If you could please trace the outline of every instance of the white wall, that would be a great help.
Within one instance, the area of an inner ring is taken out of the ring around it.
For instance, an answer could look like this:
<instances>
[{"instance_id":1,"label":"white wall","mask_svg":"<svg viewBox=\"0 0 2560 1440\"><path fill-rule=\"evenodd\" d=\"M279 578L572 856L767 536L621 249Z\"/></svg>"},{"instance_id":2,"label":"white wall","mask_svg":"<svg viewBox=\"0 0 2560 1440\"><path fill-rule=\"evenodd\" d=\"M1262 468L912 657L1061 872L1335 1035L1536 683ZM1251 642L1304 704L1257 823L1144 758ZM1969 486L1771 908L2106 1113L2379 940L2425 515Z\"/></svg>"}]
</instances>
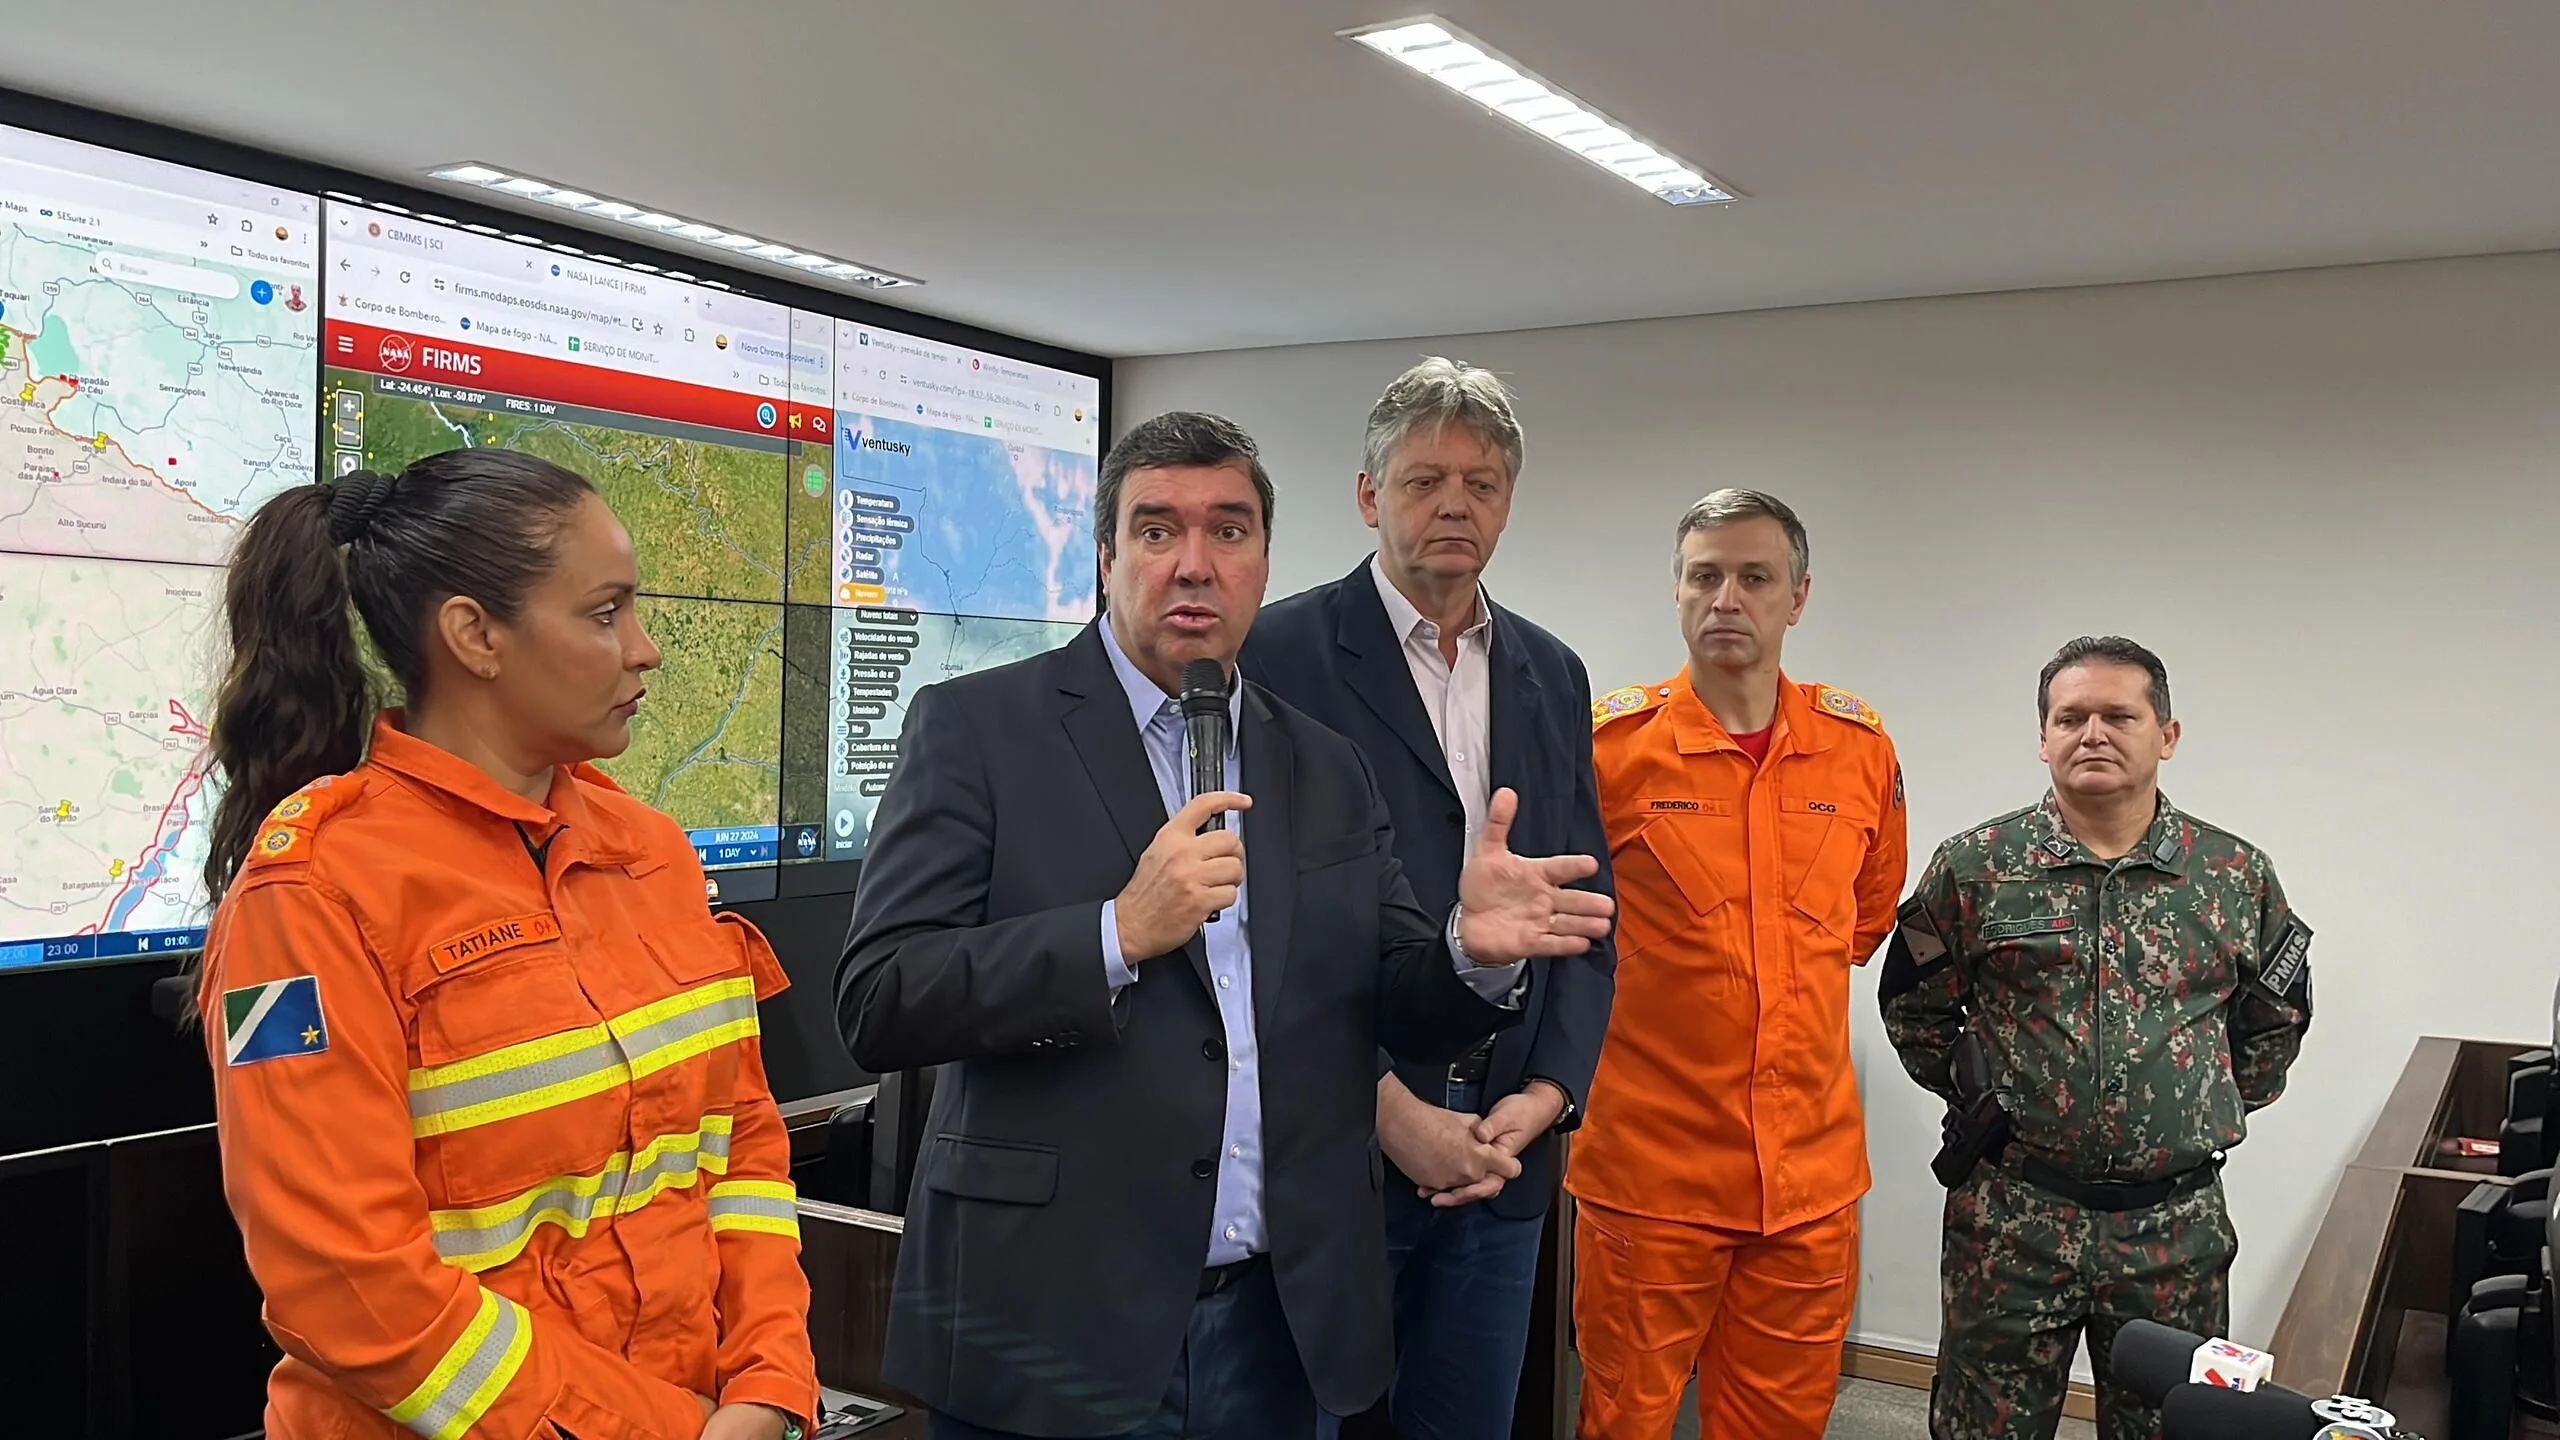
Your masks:
<instances>
[{"instance_id":1,"label":"white wall","mask_svg":"<svg viewBox=\"0 0 2560 1440\"><path fill-rule=\"evenodd\" d=\"M1684 658L1672 616L1669 530L1687 501L1728 482L1770 489L1798 508L1812 533L1813 600L1787 651L1792 674L1852 688L1879 707L1908 764L1915 873L1939 837L2038 796L2033 677L2057 644L2080 632L2127 632L2164 654L2188 742L2163 779L2178 803L2265 846L2316 939L2317 1017L2287 1097L2260 1117L2227 1174L2243 1246L2234 1281L2237 1337L2267 1342L2333 1185L2420 1034L2539 1039L2560 969L2548 935L2550 818L2560 813L2560 579L2560 253L2139 286L1864 305L1469 337L1153 358L1123 363L1115 407L1121 424L1173 407L1232 414L1262 441L1279 487L1273 598L1345 572L1370 544L1351 499L1363 414L1385 380L1422 353L1445 353L1502 371L1520 390L1528 458L1511 526L1488 577L1496 595L1578 647L1599 690L1672 675ZM1939 1191L1927 1170L1938 1108L1901 1074L1875 1020L1872 965L1852 1001L1874 1167L1858 1339L1934 1347Z\"/></svg>"}]
</instances>

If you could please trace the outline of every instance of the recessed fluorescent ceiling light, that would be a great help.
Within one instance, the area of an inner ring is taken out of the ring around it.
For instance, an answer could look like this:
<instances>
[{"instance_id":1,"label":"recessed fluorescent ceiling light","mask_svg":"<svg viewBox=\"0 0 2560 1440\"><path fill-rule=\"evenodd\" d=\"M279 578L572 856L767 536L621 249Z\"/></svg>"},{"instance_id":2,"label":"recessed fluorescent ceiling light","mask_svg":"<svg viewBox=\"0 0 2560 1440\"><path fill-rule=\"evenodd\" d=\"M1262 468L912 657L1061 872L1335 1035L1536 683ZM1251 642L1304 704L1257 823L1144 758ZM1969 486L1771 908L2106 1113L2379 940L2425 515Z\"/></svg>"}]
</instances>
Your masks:
<instances>
[{"instance_id":1,"label":"recessed fluorescent ceiling light","mask_svg":"<svg viewBox=\"0 0 2560 1440\"><path fill-rule=\"evenodd\" d=\"M919 285L919 280L635 205L474 162L442 166L427 172L436 179L553 206L594 220L607 221L645 232L657 243L683 242L734 260L743 256L788 272L853 288L876 290Z\"/></svg>"},{"instance_id":2,"label":"recessed fluorescent ceiling light","mask_svg":"<svg viewBox=\"0 0 2560 1440\"><path fill-rule=\"evenodd\" d=\"M1343 36L1434 81L1496 115L1673 205L1727 203L1737 198L1731 190L1694 165L1646 141L1606 115L1517 64L1436 15L1337 32Z\"/></svg>"}]
</instances>

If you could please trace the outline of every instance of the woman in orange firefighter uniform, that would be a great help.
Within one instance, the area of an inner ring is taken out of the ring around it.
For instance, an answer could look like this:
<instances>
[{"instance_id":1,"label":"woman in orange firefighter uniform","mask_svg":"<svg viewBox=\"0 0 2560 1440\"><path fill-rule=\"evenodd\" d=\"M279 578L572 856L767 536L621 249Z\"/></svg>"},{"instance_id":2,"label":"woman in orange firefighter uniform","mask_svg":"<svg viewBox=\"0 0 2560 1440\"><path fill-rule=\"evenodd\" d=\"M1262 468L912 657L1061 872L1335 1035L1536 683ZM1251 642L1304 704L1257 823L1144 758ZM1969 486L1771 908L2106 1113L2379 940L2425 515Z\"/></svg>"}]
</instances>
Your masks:
<instances>
[{"instance_id":1,"label":"woman in orange firefighter uniform","mask_svg":"<svg viewBox=\"0 0 2560 1440\"><path fill-rule=\"evenodd\" d=\"M271 1376L265 1430L275 1440L417 1435L432 1440L787 1440L805 1431L819 1404L785 1135L761 1069L756 1004L785 981L754 928L707 910L704 878L682 831L585 762L621 753L657 651L633 613L636 567L630 539L584 478L521 453L469 449L285 492L258 511L232 559L224 603L232 657L217 699L212 751L225 779L206 873L218 903L198 993L216 1085L226 1189L284 1359ZM408 708L374 716L349 611L350 596Z\"/></svg>"}]
</instances>

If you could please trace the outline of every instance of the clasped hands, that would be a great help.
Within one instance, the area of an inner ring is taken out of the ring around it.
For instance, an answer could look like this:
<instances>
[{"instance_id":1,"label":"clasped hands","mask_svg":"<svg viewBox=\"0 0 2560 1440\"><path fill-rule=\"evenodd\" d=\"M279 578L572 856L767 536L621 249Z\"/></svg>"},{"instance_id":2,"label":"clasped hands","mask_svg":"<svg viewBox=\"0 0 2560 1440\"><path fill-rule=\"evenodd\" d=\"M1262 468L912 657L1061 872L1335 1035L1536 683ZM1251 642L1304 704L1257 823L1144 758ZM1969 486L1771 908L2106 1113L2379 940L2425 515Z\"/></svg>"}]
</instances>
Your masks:
<instances>
[{"instance_id":1,"label":"clasped hands","mask_svg":"<svg viewBox=\"0 0 2560 1440\"><path fill-rule=\"evenodd\" d=\"M1519 800L1507 787L1492 794L1483 828L1459 876L1459 943L1473 964L1495 968L1531 958L1579 955L1609 934L1615 910L1612 897L1571 887L1599 870L1592 856L1521 857L1509 851L1508 834ZM1212 814L1249 811L1254 801L1239 792L1217 791L1198 795L1176 812L1155 835L1114 904L1121 949L1130 963L1171 952L1189 939L1211 915L1235 906L1245 875L1244 848L1235 827L1202 831Z\"/></svg>"},{"instance_id":2,"label":"clasped hands","mask_svg":"<svg viewBox=\"0 0 2560 1440\"><path fill-rule=\"evenodd\" d=\"M1501 1098L1483 1118L1432 1104L1413 1095L1392 1073L1379 1080L1377 1126L1381 1147L1403 1175L1415 1182L1417 1193L1437 1208L1452 1208L1491 1198L1520 1173L1519 1151L1555 1125L1567 1102L1562 1089L1549 1080L1532 1079L1518 1092Z\"/></svg>"}]
</instances>

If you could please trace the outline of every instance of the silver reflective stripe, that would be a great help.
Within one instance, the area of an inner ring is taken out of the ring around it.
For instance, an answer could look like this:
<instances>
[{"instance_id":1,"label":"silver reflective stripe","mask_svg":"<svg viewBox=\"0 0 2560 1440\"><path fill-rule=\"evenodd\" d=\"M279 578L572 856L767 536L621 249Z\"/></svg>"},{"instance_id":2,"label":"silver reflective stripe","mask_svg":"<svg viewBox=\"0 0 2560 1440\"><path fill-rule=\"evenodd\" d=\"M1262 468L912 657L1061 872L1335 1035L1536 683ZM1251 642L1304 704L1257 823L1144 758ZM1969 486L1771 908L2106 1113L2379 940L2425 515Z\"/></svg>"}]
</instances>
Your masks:
<instances>
[{"instance_id":1,"label":"silver reflective stripe","mask_svg":"<svg viewBox=\"0 0 2560 1440\"><path fill-rule=\"evenodd\" d=\"M512 1117L573 1100L666 1067L650 1063L655 1054L729 1025L754 1026L758 1013L752 991L726 996L617 1036L609 1035L565 1053L439 1084L418 1084L420 1072L413 1072L408 1101L416 1134L437 1134Z\"/></svg>"},{"instance_id":2,"label":"silver reflective stripe","mask_svg":"<svg viewBox=\"0 0 2560 1440\"><path fill-rule=\"evenodd\" d=\"M583 1235L595 1219L640 1208L653 1198L660 1184L691 1184L703 1169L724 1174L732 1140L725 1117L713 1117L700 1133L666 1137L650 1147L658 1152L633 1173L629 1155L617 1154L598 1175L556 1177L505 1208L521 1206L511 1218L477 1228L438 1228L432 1238L443 1261L474 1272L502 1265L520 1253L536 1228L546 1223L560 1225L572 1235Z\"/></svg>"},{"instance_id":3,"label":"silver reflective stripe","mask_svg":"<svg viewBox=\"0 0 2560 1440\"><path fill-rule=\"evenodd\" d=\"M794 1202L786 1199L749 1195L715 1195L708 1202L708 1213L713 1221L731 1217L754 1216L793 1222L796 1226L797 1209Z\"/></svg>"},{"instance_id":4,"label":"silver reflective stripe","mask_svg":"<svg viewBox=\"0 0 2560 1440\"><path fill-rule=\"evenodd\" d=\"M390 1413L393 1418L427 1440L453 1440L475 1425L524 1359L518 1336L529 1327L529 1316L513 1302L492 1293L486 1297L495 1303L495 1319L465 1356L448 1372L455 1357L449 1355L422 1389Z\"/></svg>"},{"instance_id":5,"label":"silver reflective stripe","mask_svg":"<svg viewBox=\"0 0 2560 1440\"><path fill-rule=\"evenodd\" d=\"M555 1058L411 1092L408 1103L414 1121L449 1112L494 1103L624 1068L623 1050L609 1038Z\"/></svg>"},{"instance_id":6,"label":"silver reflective stripe","mask_svg":"<svg viewBox=\"0 0 2560 1440\"><path fill-rule=\"evenodd\" d=\"M649 1054L704 1032L737 1022L754 1020L758 1014L753 994L725 998L641 1028L621 1037L623 1050L629 1055L635 1072L640 1071Z\"/></svg>"}]
</instances>

